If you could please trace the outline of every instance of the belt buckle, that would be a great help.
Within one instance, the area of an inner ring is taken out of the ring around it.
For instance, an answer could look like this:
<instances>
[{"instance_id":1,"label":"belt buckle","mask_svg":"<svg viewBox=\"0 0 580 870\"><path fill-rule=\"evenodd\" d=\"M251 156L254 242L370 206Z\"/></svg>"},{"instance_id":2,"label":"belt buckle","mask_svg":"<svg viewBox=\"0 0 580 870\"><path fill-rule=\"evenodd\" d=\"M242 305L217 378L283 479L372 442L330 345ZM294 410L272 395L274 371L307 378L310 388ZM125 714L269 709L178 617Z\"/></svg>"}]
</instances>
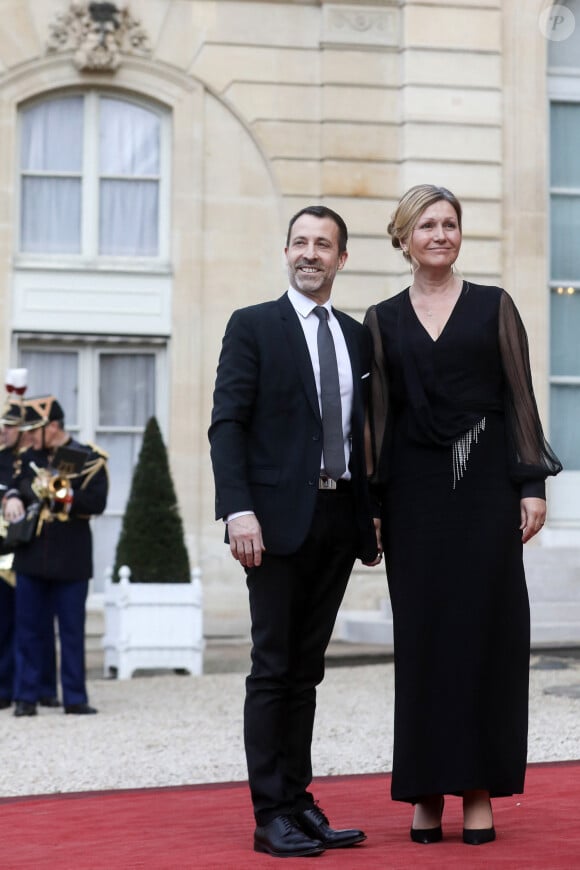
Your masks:
<instances>
[{"instance_id":1,"label":"belt buckle","mask_svg":"<svg viewBox=\"0 0 580 870\"><path fill-rule=\"evenodd\" d=\"M319 478L318 487L319 490L336 490L338 484L332 478L320 476Z\"/></svg>"}]
</instances>

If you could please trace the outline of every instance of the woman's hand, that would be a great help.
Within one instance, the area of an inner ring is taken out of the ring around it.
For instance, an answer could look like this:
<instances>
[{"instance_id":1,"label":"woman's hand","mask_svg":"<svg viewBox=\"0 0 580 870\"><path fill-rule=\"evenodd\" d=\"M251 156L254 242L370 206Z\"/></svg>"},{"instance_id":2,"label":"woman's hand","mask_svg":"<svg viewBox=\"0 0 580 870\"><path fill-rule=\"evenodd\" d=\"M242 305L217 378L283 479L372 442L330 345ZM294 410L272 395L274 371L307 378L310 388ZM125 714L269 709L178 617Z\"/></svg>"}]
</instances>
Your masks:
<instances>
[{"instance_id":1,"label":"woman's hand","mask_svg":"<svg viewBox=\"0 0 580 870\"><path fill-rule=\"evenodd\" d=\"M381 534L381 520L378 518L374 518L373 521L376 536L378 553L376 558L371 562L363 562L364 565L368 567L373 567L381 563L383 554Z\"/></svg>"},{"instance_id":2,"label":"woman's hand","mask_svg":"<svg viewBox=\"0 0 580 870\"><path fill-rule=\"evenodd\" d=\"M545 522L546 514L546 502L544 499L532 497L521 498L520 504L521 518L520 528L522 531L522 541L524 544L540 531Z\"/></svg>"}]
</instances>

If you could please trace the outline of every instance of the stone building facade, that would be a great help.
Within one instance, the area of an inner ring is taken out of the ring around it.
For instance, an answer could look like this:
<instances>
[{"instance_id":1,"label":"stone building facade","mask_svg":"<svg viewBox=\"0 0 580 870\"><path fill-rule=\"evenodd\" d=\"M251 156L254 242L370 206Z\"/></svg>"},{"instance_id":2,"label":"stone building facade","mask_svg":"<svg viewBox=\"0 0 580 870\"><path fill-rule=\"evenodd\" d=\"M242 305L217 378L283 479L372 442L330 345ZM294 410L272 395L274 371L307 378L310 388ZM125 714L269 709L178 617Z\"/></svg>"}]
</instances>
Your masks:
<instances>
[{"instance_id":1,"label":"stone building facade","mask_svg":"<svg viewBox=\"0 0 580 870\"><path fill-rule=\"evenodd\" d=\"M0 0L0 363L29 367L32 393L52 389L64 398L72 430L110 450L113 488L109 514L95 525L98 555L94 591L102 589L101 571L109 564L146 415L156 413L167 440L193 563L202 568L208 627L224 634L246 620L245 583L223 543L223 528L213 520L213 489L206 437L216 363L225 324L233 308L279 296L287 287L282 253L287 219L306 203L323 202L343 214L350 229L349 263L337 282L335 304L359 318L372 303L406 286L405 264L386 241L386 226L397 197L411 184L428 181L449 186L466 207L460 271L477 282L504 285L516 299L529 331L537 398L548 430L550 390L565 387L565 424L556 430L566 445L575 418L568 401L580 384L578 356L570 349L569 371L554 373L550 355L550 315L559 284L569 304L567 342L578 336L580 271L557 275L550 267L550 95L571 104L580 100L578 34L560 40L558 27L580 13L575 2L559 4L563 17L541 0L367 0L133 0L110 3L69 0ZM538 546L552 547L556 562L580 541L579 465L572 444L568 469L552 487L550 522ZM358 570L347 595L347 607L375 608L386 592L382 571ZM570 56L558 72L558 50L563 46Z\"/></svg>"}]
</instances>

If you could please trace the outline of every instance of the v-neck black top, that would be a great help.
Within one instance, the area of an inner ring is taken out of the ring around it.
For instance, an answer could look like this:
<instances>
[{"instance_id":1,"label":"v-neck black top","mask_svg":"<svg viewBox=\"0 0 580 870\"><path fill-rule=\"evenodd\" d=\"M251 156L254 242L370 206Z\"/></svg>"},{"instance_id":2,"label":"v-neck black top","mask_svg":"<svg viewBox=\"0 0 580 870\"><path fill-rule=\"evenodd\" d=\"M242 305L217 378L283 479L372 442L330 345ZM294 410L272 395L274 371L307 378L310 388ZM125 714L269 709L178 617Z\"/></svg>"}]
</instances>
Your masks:
<instances>
[{"instance_id":1,"label":"v-neck black top","mask_svg":"<svg viewBox=\"0 0 580 870\"><path fill-rule=\"evenodd\" d=\"M384 478L388 461L383 434L400 415L404 413L407 436L412 443L436 446L450 446L479 423L490 412L504 415L509 437L508 462L513 481L528 484L526 494L543 495L545 476L557 473L562 467L544 438L533 392L526 333L514 303L503 289L464 281L460 295L439 337L434 340L419 320L410 300L409 288L369 310L366 321L373 333L375 346L372 422L380 478Z\"/></svg>"}]
</instances>

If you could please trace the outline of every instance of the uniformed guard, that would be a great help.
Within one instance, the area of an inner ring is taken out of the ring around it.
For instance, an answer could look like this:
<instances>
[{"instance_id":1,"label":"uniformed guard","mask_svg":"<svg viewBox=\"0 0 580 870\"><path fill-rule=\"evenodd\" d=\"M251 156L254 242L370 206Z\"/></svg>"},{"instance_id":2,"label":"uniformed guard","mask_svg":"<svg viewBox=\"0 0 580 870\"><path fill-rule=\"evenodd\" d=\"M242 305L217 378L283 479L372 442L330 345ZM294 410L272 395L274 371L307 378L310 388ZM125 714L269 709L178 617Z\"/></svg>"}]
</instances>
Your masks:
<instances>
[{"instance_id":1,"label":"uniformed guard","mask_svg":"<svg viewBox=\"0 0 580 870\"><path fill-rule=\"evenodd\" d=\"M14 621L15 575L12 569L13 557L11 553L3 553L0 557L0 709L5 709L11 706L13 694L14 668ZM0 491L3 496L11 486L14 476L20 442L20 429L23 413L21 396L26 388L26 376L20 379L14 378L14 370L8 370L6 377L7 396L0 420L3 443L0 447ZM15 393L17 386L13 380L23 380L22 394Z\"/></svg>"},{"instance_id":2,"label":"uniformed guard","mask_svg":"<svg viewBox=\"0 0 580 870\"><path fill-rule=\"evenodd\" d=\"M20 468L20 454L24 448L28 437L26 433L26 403L22 401L26 388L27 369L10 369L6 376L7 397L0 421L4 443L0 448L0 491L3 496L7 492ZM15 673L15 585L16 577L13 567L13 552L6 547L5 538L0 537L0 709L11 707ZM39 702L42 706L53 707L59 706L56 683L56 662L54 624L54 614L46 612L43 639L43 660ZM7 529L4 519L0 517L0 532L5 533Z\"/></svg>"},{"instance_id":3,"label":"uniformed guard","mask_svg":"<svg viewBox=\"0 0 580 870\"><path fill-rule=\"evenodd\" d=\"M6 498L5 517L12 522L23 518L27 508L36 507L37 527L29 543L19 546L15 552L14 567L17 575L16 596L16 641L17 659L15 689L15 716L31 716L36 714L40 693L42 614L52 606L57 618L61 653L60 671L64 708L66 714L90 714L98 712L88 703L85 674L85 611L89 580L93 574L92 541L89 519L105 510L108 491L107 456L96 447L79 443L65 431L63 408L54 396L43 396L26 401L32 445L21 457L21 470Z\"/></svg>"}]
</instances>

